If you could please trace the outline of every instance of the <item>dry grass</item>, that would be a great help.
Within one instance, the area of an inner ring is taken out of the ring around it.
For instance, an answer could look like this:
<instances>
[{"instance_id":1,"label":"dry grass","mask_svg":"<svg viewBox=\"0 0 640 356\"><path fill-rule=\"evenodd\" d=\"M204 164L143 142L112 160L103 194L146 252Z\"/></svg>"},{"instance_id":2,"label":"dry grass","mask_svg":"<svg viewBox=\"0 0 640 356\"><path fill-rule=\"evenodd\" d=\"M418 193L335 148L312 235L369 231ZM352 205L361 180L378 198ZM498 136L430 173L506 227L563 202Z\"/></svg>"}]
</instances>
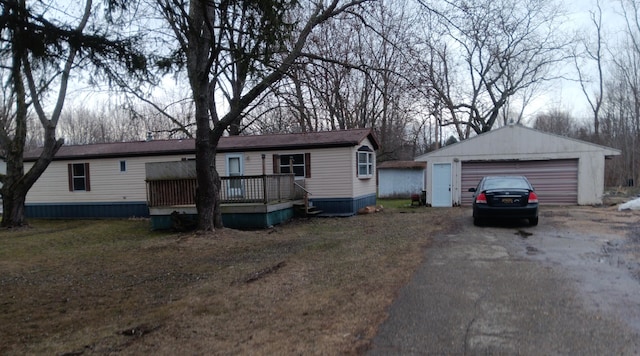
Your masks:
<instances>
[{"instance_id":1,"label":"dry grass","mask_svg":"<svg viewBox=\"0 0 640 356\"><path fill-rule=\"evenodd\" d=\"M318 354L359 353L366 349L395 294L408 280L420 261L434 233L445 228L446 215L466 213L461 209L400 208L387 209L381 213L348 218L300 220L269 230L257 231L220 230L215 235L175 234L149 232L147 221L33 221L32 227L15 231L0 231L0 355L39 354L239 354Z\"/></svg>"}]
</instances>

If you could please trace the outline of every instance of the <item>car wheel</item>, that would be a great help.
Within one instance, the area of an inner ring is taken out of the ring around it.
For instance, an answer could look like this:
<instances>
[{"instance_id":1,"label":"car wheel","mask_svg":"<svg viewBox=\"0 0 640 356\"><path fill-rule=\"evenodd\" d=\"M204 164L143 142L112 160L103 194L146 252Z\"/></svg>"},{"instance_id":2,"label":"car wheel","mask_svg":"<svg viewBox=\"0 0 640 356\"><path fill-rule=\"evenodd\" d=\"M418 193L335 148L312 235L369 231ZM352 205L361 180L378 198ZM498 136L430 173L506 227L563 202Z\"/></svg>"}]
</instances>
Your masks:
<instances>
[{"instance_id":1,"label":"car wheel","mask_svg":"<svg viewBox=\"0 0 640 356\"><path fill-rule=\"evenodd\" d=\"M482 222L480 218L474 217L473 220L474 225L477 226L482 226Z\"/></svg>"},{"instance_id":2,"label":"car wheel","mask_svg":"<svg viewBox=\"0 0 640 356\"><path fill-rule=\"evenodd\" d=\"M538 217L534 217L536 218L529 219L530 226L537 226L538 224L538 219L539 221Z\"/></svg>"}]
</instances>

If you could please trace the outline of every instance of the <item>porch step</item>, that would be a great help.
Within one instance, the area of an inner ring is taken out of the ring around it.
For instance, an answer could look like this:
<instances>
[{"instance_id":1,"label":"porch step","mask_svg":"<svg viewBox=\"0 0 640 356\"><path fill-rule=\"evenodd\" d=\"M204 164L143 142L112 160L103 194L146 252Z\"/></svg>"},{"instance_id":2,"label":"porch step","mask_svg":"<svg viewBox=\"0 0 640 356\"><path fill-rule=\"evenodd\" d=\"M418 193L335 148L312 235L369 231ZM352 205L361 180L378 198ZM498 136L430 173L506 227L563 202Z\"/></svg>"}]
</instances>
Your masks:
<instances>
[{"instance_id":1,"label":"porch step","mask_svg":"<svg viewBox=\"0 0 640 356\"><path fill-rule=\"evenodd\" d=\"M295 212L297 216L303 216L301 217L307 216L307 217L311 216L315 216L321 214L323 211L313 206L309 206L305 214L305 205L302 203L295 203L294 206Z\"/></svg>"}]
</instances>

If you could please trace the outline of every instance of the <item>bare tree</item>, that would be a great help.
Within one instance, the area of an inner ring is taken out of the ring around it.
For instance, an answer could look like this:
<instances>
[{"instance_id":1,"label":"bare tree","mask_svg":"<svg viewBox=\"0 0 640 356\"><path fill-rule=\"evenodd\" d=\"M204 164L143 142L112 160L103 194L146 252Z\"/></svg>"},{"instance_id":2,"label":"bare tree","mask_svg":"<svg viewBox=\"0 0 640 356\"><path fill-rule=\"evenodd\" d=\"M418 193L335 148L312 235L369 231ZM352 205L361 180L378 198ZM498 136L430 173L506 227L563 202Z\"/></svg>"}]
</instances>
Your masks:
<instances>
[{"instance_id":1,"label":"bare tree","mask_svg":"<svg viewBox=\"0 0 640 356\"><path fill-rule=\"evenodd\" d=\"M640 139L640 5L637 0L619 0L621 10L622 20L625 25L625 30L619 43L608 43L612 65L609 70L609 74L603 84L601 112L599 116L599 141L622 150L622 156L613 164L608 165L608 175L612 180L624 185L635 185L639 178L640 150L637 143Z\"/></svg>"},{"instance_id":2,"label":"bare tree","mask_svg":"<svg viewBox=\"0 0 640 356\"><path fill-rule=\"evenodd\" d=\"M576 136L577 128L576 120L567 112L559 109L552 109L544 113L539 114L534 118L533 127L538 130L563 136L572 137Z\"/></svg>"},{"instance_id":3,"label":"bare tree","mask_svg":"<svg viewBox=\"0 0 640 356\"><path fill-rule=\"evenodd\" d=\"M25 195L47 167L64 141L56 137L56 128L60 119L72 70L92 66L103 73L122 70L130 73L145 67L145 58L135 50L134 38L119 37L119 34L107 31L97 23L90 23L95 7L91 0L85 2L77 17L72 16L75 8L59 8L56 2L33 1L27 5L25 0L2 1L2 37L0 54L2 77L8 79L4 92L5 115L0 126L0 144L6 156L7 172L2 178L3 214L2 227L20 226L25 223ZM27 172L24 171L23 154L27 143L29 118L32 114L38 118L42 132L43 148L39 157ZM126 6L126 2L111 1L106 12L110 14ZM55 96L49 115L47 111L49 96Z\"/></svg>"},{"instance_id":4,"label":"bare tree","mask_svg":"<svg viewBox=\"0 0 640 356\"><path fill-rule=\"evenodd\" d=\"M410 78L414 71L408 57L404 54L412 42L414 21L410 12L405 10L406 2L394 1L379 1L368 6L369 11L356 17L351 14L343 14L338 21L323 23L309 39L305 52L305 57L285 79L284 83L275 88L273 93L278 99L269 102L275 105L286 105L288 112L282 107L275 111L276 117L269 115L268 119L278 126L281 121L279 116L287 113L295 118L294 125L300 131L370 127L374 129L381 144L378 156L380 160L404 158L411 158L413 140L406 137L410 129L415 111ZM264 122L264 117L257 121Z\"/></svg>"},{"instance_id":5,"label":"bare tree","mask_svg":"<svg viewBox=\"0 0 640 356\"><path fill-rule=\"evenodd\" d=\"M249 1L157 0L166 22L173 30L178 46L173 57L167 63L185 65L195 107L196 137L196 164L198 187L196 203L199 219L199 230L210 231L222 226L219 198L220 178L215 165L216 150L219 140L228 129L231 134L239 133L247 110L273 85L285 76L301 56L308 38L318 25L367 1L365 0L339 1L309 1L301 4L306 16L296 19L297 27L291 15L297 1L282 0L266 2L257 0ZM225 98L225 106L220 106L215 100L219 94Z\"/></svg>"},{"instance_id":6,"label":"bare tree","mask_svg":"<svg viewBox=\"0 0 640 356\"><path fill-rule=\"evenodd\" d=\"M434 2L419 0L430 19L436 18L440 29L434 33L438 36L425 38L426 58L422 65L429 76L434 92L446 110L443 124L453 126L461 139L468 138L472 131L477 134L491 130L505 105L519 93L537 84L554 78L553 66L566 60L565 49L570 40L562 37L559 26L561 14L551 1L486 0L471 2L445 1Z\"/></svg>"},{"instance_id":7,"label":"bare tree","mask_svg":"<svg viewBox=\"0 0 640 356\"><path fill-rule=\"evenodd\" d=\"M94 102L94 106L86 106L77 102L69 104L62 113L60 122L57 128L57 135L63 138L66 144L78 145L111 142L118 142L146 140L150 134L153 139L183 138L191 137L190 127L193 120L192 105L187 101L172 102L167 98L168 104L163 107L164 112L170 114L173 120L167 120L166 115L139 102L134 106L115 105L110 101ZM162 97L156 99L162 102ZM174 124L178 121L179 125Z\"/></svg>"},{"instance_id":8,"label":"bare tree","mask_svg":"<svg viewBox=\"0 0 640 356\"><path fill-rule=\"evenodd\" d=\"M574 54L574 61L581 89L588 103L593 114L593 132L596 140L599 140L600 114L604 98L604 57L603 48L604 44L603 35L602 10L599 0L596 3L596 10L590 12L590 20L595 30L595 36L590 36L582 41L583 54ZM592 81L585 72L584 67L584 63L579 62L581 57L595 64L595 87L590 88L588 83ZM593 43L589 43L591 38L594 38ZM593 92L589 91L593 88Z\"/></svg>"}]
</instances>

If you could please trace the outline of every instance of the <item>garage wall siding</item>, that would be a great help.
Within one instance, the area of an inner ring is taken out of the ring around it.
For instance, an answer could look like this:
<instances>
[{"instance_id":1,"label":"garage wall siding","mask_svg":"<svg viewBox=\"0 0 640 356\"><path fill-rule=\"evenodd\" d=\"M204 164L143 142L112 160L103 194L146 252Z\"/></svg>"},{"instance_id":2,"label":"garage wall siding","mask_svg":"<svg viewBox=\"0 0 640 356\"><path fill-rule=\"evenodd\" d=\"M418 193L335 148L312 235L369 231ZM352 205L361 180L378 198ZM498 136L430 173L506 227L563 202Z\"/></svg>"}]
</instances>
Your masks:
<instances>
[{"instance_id":1,"label":"garage wall siding","mask_svg":"<svg viewBox=\"0 0 640 356\"><path fill-rule=\"evenodd\" d=\"M592 205L601 204L604 186L604 159L621 154L619 150L553 134L549 134L519 125L508 125L423 155L416 157L416 161L427 162L427 171L429 175L435 163L452 163L452 193L453 205L462 204L471 198L468 194L469 182L462 183L462 162L500 162L517 161L521 162L538 161L572 160L577 163L577 197L573 198L573 192L566 197L566 204L576 204L575 199L578 205ZM431 180L427 180L426 184L427 196L427 204L431 204L433 186ZM541 186L535 189L541 189L545 184L544 180ZM547 201L554 201L552 195Z\"/></svg>"},{"instance_id":2,"label":"garage wall siding","mask_svg":"<svg viewBox=\"0 0 640 356\"><path fill-rule=\"evenodd\" d=\"M378 174L379 183L378 194L379 198L410 198L411 194L419 194L423 191L424 173L424 169L379 169Z\"/></svg>"},{"instance_id":3,"label":"garage wall siding","mask_svg":"<svg viewBox=\"0 0 640 356\"><path fill-rule=\"evenodd\" d=\"M529 180L536 190L541 205L574 205L578 203L578 159L564 159L559 160L517 161L466 162L462 162L462 205L471 206L473 193L468 192L468 188L475 187L481 178L488 175L524 175Z\"/></svg>"}]
</instances>

